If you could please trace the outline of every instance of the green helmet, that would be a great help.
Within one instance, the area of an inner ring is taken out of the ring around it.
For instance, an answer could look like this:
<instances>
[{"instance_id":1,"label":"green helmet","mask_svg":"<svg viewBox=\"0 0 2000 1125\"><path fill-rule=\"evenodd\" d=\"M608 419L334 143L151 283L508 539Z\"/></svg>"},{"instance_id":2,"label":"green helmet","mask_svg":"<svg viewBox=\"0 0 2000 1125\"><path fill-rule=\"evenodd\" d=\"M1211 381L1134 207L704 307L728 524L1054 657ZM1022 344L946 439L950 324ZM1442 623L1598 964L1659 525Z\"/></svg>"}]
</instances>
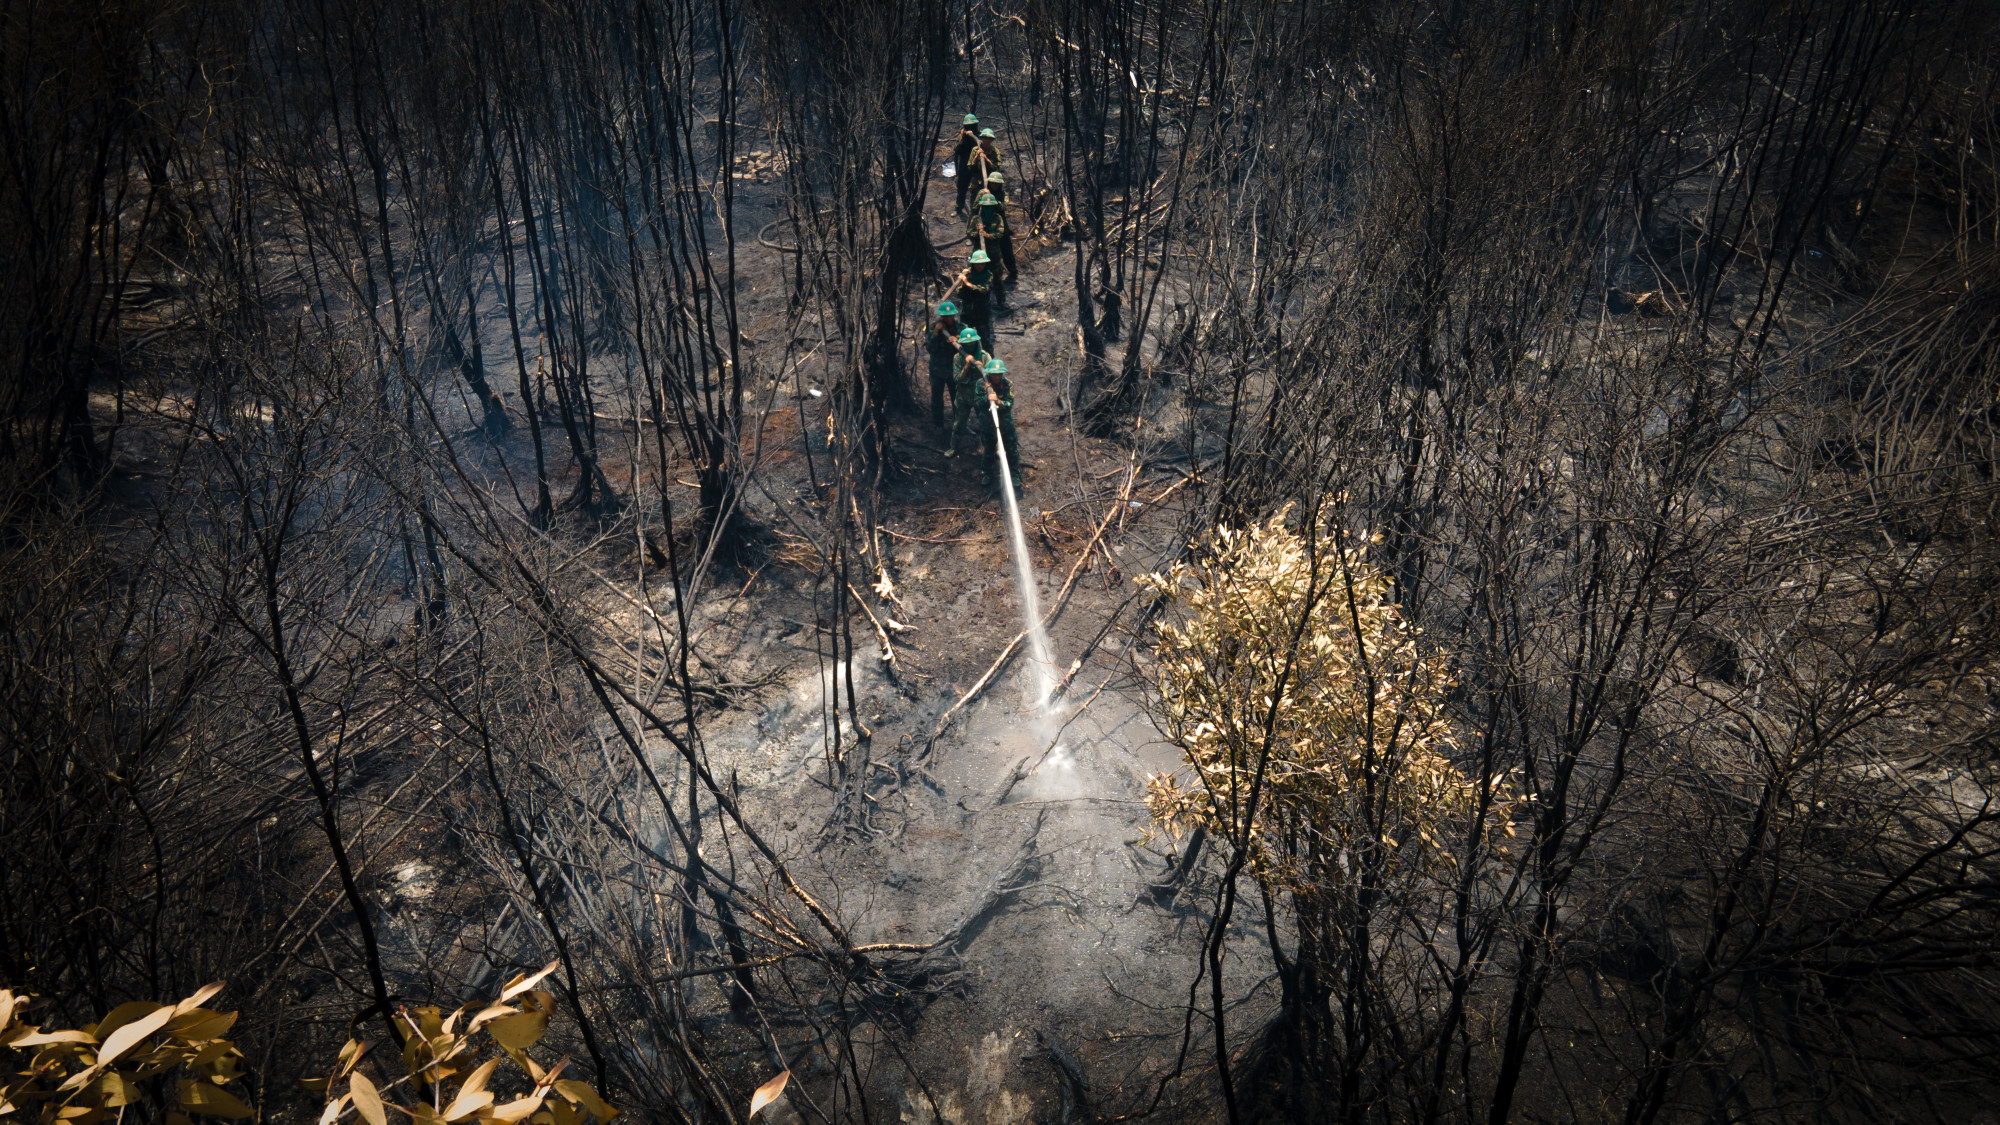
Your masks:
<instances>
[{"instance_id":1,"label":"green helmet","mask_svg":"<svg viewBox=\"0 0 2000 1125\"><path fill-rule=\"evenodd\" d=\"M982 341L979 333L975 328L965 327L959 334L958 341L961 346L968 345L977 345Z\"/></svg>"},{"instance_id":2,"label":"green helmet","mask_svg":"<svg viewBox=\"0 0 2000 1125\"><path fill-rule=\"evenodd\" d=\"M956 304L947 298L940 302L936 310L936 315L940 317L949 317L959 315L959 310Z\"/></svg>"},{"instance_id":3,"label":"green helmet","mask_svg":"<svg viewBox=\"0 0 2000 1125\"><path fill-rule=\"evenodd\" d=\"M978 124L978 119L974 114L966 113L962 121L962 125L969 126Z\"/></svg>"},{"instance_id":4,"label":"green helmet","mask_svg":"<svg viewBox=\"0 0 2000 1125\"><path fill-rule=\"evenodd\" d=\"M990 191L981 191L976 200L977 205L983 208L988 207L998 207L1000 203L997 197L993 195Z\"/></svg>"},{"instance_id":5,"label":"green helmet","mask_svg":"<svg viewBox=\"0 0 2000 1125\"><path fill-rule=\"evenodd\" d=\"M1004 184L1004 178L1001 172L996 170L988 173L986 177L986 182L994 184Z\"/></svg>"},{"instance_id":6,"label":"green helmet","mask_svg":"<svg viewBox=\"0 0 2000 1125\"><path fill-rule=\"evenodd\" d=\"M981 139L996 139L996 135L991 128L982 128L978 134Z\"/></svg>"},{"instance_id":7,"label":"green helmet","mask_svg":"<svg viewBox=\"0 0 2000 1125\"><path fill-rule=\"evenodd\" d=\"M1006 366L1002 360L997 357L993 357L986 364L984 370L986 374L1006 374L1007 370Z\"/></svg>"},{"instance_id":8,"label":"green helmet","mask_svg":"<svg viewBox=\"0 0 2000 1125\"><path fill-rule=\"evenodd\" d=\"M983 249L973 251L968 260L970 264L976 266L989 264L991 260L989 255Z\"/></svg>"}]
</instances>

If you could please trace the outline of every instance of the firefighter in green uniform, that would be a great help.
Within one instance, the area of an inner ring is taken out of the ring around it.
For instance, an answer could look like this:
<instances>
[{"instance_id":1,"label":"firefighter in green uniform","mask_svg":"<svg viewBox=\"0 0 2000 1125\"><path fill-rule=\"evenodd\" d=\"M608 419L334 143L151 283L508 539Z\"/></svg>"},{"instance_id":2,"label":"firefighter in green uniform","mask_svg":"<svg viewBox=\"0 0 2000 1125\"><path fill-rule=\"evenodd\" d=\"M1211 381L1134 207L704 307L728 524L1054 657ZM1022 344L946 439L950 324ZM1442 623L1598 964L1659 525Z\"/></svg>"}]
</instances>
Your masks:
<instances>
[{"instance_id":1,"label":"firefighter in green uniform","mask_svg":"<svg viewBox=\"0 0 2000 1125\"><path fill-rule=\"evenodd\" d=\"M1003 206L1006 202L1006 191L1004 175L998 169L987 172L986 181L986 190L994 195Z\"/></svg>"},{"instance_id":2,"label":"firefighter in green uniform","mask_svg":"<svg viewBox=\"0 0 2000 1125\"><path fill-rule=\"evenodd\" d=\"M984 401L979 408L986 421L980 431L982 451L982 485L990 488L996 485L998 473L993 412L996 407L998 416L998 440L1004 447L1012 487L1017 496L1022 490L1022 469L1012 412L1014 401L1005 363L996 357L988 360L984 367Z\"/></svg>"},{"instance_id":3,"label":"firefighter in green uniform","mask_svg":"<svg viewBox=\"0 0 2000 1125\"><path fill-rule=\"evenodd\" d=\"M978 151L972 158L976 164L983 160L985 173L1001 170L1001 162L997 152L996 135L991 128L983 128L979 131L977 141ZM977 182L983 182L983 174L981 176Z\"/></svg>"},{"instance_id":4,"label":"firefighter in green uniform","mask_svg":"<svg viewBox=\"0 0 2000 1125\"><path fill-rule=\"evenodd\" d=\"M975 249L969 258L967 269L961 272L948 295L956 299L965 325L977 330L981 340L988 347L992 346L993 338L992 322L994 290L997 286L997 276L991 266L990 256L983 250Z\"/></svg>"},{"instance_id":5,"label":"firefighter in green uniform","mask_svg":"<svg viewBox=\"0 0 2000 1125\"><path fill-rule=\"evenodd\" d=\"M968 424L977 425L975 413L985 409L981 386L986 364L992 358L984 346L977 330L969 326L960 332L958 352L954 358L952 385L954 408L952 431L945 455L952 458L958 454L961 435L967 435Z\"/></svg>"},{"instance_id":6,"label":"firefighter in green uniform","mask_svg":"<svg viewBox=\"0 0 2000 1125\"><path fill-rule=\"evenodd\" d=\"M936 310L936 319L925 333L925 345L928 356L931 399L931 415L934 426L942 427L945 421L944 402L952 380L954 361L958 352L958 337L963 328L959 318L958 306L949 298L940 302Z\"/></svg>"},{"instance_id":7,"label":"firefighter in green uniform","mask_svg":"<svg viewBox=\"0 0 2000 1125\"><path fill-rule=\"evenodd\" d=\"M968 113L963 118L961 131L954 152L955 173L957 188L956 213L964 214L967 191L978 182L973 157L980 140L973 130L979 122L975 115Z\"/></svg>"},{"instance_id":8,"label":"firefighter in green uniform","mask_svg":"<svg viewBox=\"0 0 2000 1125\"><path fill-rule=\"evenodd\" d=\"M979 212L972 225L976 242L982 238L989 256L997 256L1006 271L1002 286L995 289L995 302L1001 309L1006 307L1004 285L1012 285L1018 277L1010 229L1007 225L1001 200L989 191L983 191L977 198Z\"/></svg>"}]
</instances>

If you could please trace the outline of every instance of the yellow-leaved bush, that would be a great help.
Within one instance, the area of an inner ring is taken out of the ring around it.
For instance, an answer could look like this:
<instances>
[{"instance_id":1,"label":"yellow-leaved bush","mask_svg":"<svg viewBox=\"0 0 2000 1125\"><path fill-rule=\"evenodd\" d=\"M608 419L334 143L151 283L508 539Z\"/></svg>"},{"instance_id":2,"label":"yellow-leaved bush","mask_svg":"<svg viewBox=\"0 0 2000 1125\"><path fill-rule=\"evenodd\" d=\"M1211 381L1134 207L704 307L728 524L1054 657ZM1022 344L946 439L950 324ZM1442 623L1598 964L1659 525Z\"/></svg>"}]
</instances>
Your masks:
<instances>
[{"instance_id":1,"label":"yellow-leaved bush","mask_svg":"<svg viewBox=\"0 0 2000 1125\"><path fill-rule=\"evenodd\" d=\"M201 1006L224 986L209 984L175 1005L138 1000L117 1006L94 1024L83 1028L46 1030L27 1021L39 1001L25 993L0 988L0 1119L90 1125L111 1117L125 1118L129 1108L160 1110L169 1125L189 1125L194 1117L249 1118L252 1111L229 1087L239 1081L241 1054L224 1036L237 1016Z\"/></svg>"},{"instance_id":2,"label":"yellow-leaved bush","mask_svg":"<svg viewBox=\"0 0 2000 1125\"><path fill-rule=\"evenodd\" d=\"M528 1053L543 1038L555 1010L553 993L534 987L558 966L554 961L531 976L518 976L504 985L496 1000L471 1002L447 1014L432 1005L396 1013L404 1038L400 1064L403 1076L380 1085L360 1067L369 1045L354 1039L345 1044L334 1074L304 1081L305 1088L326 1098L319 1125L334 1125L350 1107L369 1125L388 1125L389 1109L419 1125L474 1121L487 1125L581 1125L590 1118L603 1125L620 1114L587 1082L561 1077L568 1064L566 1057L545 1068ZM493 1084L503 1063L511 1063L513 1094L504 1100Z\"/></svg>"},{"instance_id":3,"label":"yellow-leaved bush","mask_svg":"<svg viewBox=\"0 0 2000 1125\"><path fill-rule=\"evenodd\" d=\"M1348 882L1366 865L1377 870L1450 861L1439 837L1447 824L1469 808L1476 788L1448 758L1453 738L1445 702L1452 685L1444 655L1427 645L1398 612L1389 579L1368 563L1360 546L1339 546L1329 534L1312 541L1288 527L1289 509L1249 528L1219 528L1199 561L1140 579L1173 606L1160 629L1151 676L1158 726L1184 752L1194 783L1164 772L1148 777L1147 803L1156 821L1175 836L1197 825L1247 845L1254 874L1296 891Z\"/></svg>"},{"instance_id":4,"label":"yellow-leaved bush","mask_svg":"<svg viewBox=\"0 0 2000 1125\"><path fill-rule=\"evenodd\" d=\"M216 982L173 1006L141 1000L118 1006L91 1027L46 1031L26 1021L38 1000L26 994L0 988L0 1121L37 1121L44 1125L93 1125L110 1118L194 1125L195 1118L248 1119L253 1109L228 1086L240 1083L241 1052L224 1035L237 1016L201 1006L225 987ZM397 1076L378 1082L361 1069L369 1044L349 1039L331 1075L304 1080L304 1088L324 1099L319 1125L358 1118L370 1125L388 1125L391 1115L424 1125L475 1121L489 1125L563 1125L606 1124L620 1114L586 1081L562 1078L568 1059L543 1067L528 1052L541 1041L555 1012L553 993L534 987L557 967L553 962L532 976L518 976L504 985L497 999L468 1004L448 1014L429 1006L394 1013L404 1039ZM504 1061L519 1073L500 1083L514 1090L503 1099L494 1082Z\"/></svg>"}]
</instances>

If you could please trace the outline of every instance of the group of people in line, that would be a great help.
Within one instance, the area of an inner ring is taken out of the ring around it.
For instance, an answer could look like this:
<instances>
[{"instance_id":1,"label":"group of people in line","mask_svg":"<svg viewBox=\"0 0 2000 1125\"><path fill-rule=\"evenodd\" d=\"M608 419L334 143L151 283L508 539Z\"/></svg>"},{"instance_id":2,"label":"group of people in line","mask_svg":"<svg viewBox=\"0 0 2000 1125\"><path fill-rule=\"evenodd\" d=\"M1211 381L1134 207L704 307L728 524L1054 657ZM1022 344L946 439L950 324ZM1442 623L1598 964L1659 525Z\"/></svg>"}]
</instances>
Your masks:
<instances>
[{"instance_id":1,"label":"group of people in line","mask_svg":"<svg viewBox=\"0 0 2000 1125\"><path fill-rule=\"evenodd\" d=\"M993 314L1006 308L1006 288L1018 279L1011 235L1004 212L1006 186L992 128L980 128L976 115L965 114L954 156L958 185L957 212L965 215L965 200L974 184L980 185L968 223L969 259L936 308L936 316L926 329L933 423L942 428L947 393L953 406L945 457L969 456L971 435L977 434L980 446L982 486L993 489L998 483L997 447L1004 448L1011 486L1017 495L1022 489L1022 471L1012 413L1014 400L1006 365L994 352ZM995 258L1005 269L1004 277L997 271Z\"/></svg>"}]
</instances>

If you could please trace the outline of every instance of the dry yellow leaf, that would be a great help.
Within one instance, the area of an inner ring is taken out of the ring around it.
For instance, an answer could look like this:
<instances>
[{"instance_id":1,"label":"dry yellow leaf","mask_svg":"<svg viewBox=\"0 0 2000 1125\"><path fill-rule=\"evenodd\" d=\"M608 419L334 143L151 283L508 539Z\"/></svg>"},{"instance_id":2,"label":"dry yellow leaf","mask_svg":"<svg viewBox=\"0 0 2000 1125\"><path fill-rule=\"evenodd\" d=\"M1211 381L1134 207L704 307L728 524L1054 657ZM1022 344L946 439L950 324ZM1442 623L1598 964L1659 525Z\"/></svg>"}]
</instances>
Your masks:
<instances>
[{"instance_id":1,"label":"dry yellow leaf","mask_svg":"<svg viewBox=\"0 0 2000 1125\"><path fill-rule=\"evenodd\" d=\"M621 1112L605 1102L589 1084L579 1080L560 1080L554 1083L555 1089L566 1099L587 1109L600 1124L609 1121Z\"/></svg>"},{"instance_id":2,"label":"dry yellow leaf","mask_svg":"<svg viewBox=\"0 0 2000 1125\"><path fill-rule=\"evenodd\" d=\"M175 1015L183 1015L194 1010L219 993L225 986L225 982L218 981L203 985L195 992L175 1006Z\"/></svg>"},{"instance_id":3,"label":"dry yellow leaf","mask_svg":"<svg viewBox=\"0 0 2000 1125\"><path fill-rule=\"evenodd\" d=\"M83 1096L95 1104L105 1108L119 1108L137 1103L142 1095L139 1086L129 1078L114 1069L102 1075L84 1089Z\"/></svg>"},{"instance_id":4,"label":"dry yellow leaf","mask_svg":"<svg viewBox=\"0 0 2000 1125\"><path fill-rule=\"evenodd\" d=\"M478 1091L476 1092L462 1092L456 1096L443 1112L442 1116L448 1121L459 1121L473 1116L493 1103L494 1097L490 1091Z\"/></svg>"},{"instance_id":5,"label":"dry yellow leaf","mask_svg":"<svg viewBox=\"0 0 2000 1125\"><path fill-rule=\"evenodd\" d=\"M560 964L560 960L553 960L531 976L517 976L508 982L498 1000L503 1003L532 988L543 979L552 973Z\"/></svg>"},{"instance_id":6,"label":"dry yellow leaf","mask_svg":"<svg viewBox=\"0 0 2000 1125\"><path fill-rule=\"evenodd\" d=\"M97 1042L89 1033L78 1030L59 1030L45 1033L33 1032L9 1041L7 1045L16 1048L21 1048L66 1043L90 1044Z\"/></svg>"},{"instance_id":7,"label":"dry yellow leaf","mask_svg":"<svg viewBox=\"0 0 2000 1125\"><path fill-rule=\"evenodd\" d=\"M115 1007L94 1026L83 1029L99 1042L104 1042L108 1036L125 1025L159 1010L166 1006L150 1001L132 1001Z\"/></svg>"},{"instance_id":8,"label":"dry yellow leaf","mask_svg":"<svg viewBox=\"0 0 2000 1125\"><path fill-rule=\"evenodd\" d=\"M250 1117L253 1112L241 1100L220 1087L208 1082L189 1081L183 1080L179 1087L179 1103L182 1110L190 1113L221 1117L234 1120Z\"/></svg>"},{"instance_id":9,"label":"dry yellow leaf","mask_svg":"<svg viewBox=\"0 0 2000 1125\"><path fill-rule=\"evenodd\" d=\"M498 1065L499 1059L491 1059L477 1067L468 1077L461 1088L462 1094L475 1093L486 1089L491 1077Z\"/></svg>"},{"instance_id":10,"label":"dry yellow leaf","mask_svg":"<svg viewBox=\"0 0 2000 1125\"><path fill-rule=\"evenodd\" d=\"M764 1108L775 1101L782 1093L788 1084L789 1070L787 1069L760 1086L754 1093L750 1103L749 1116L753 1118Z\"/></svg>"},{"instance_id":11,"label":"dry yellow leaf","mask_svg":"<svg viewBox=\"0 0 2000 1125\"><path fill-rule=\"evenodd\" d=\"M350 1078L350 1095L359 1115L371 1125L386 1125L387 1120L383 1102L375 1085L365 1074L357 1071Z\"/></svg>"},{"instance_id":12,"label":"dry yellow leaf","mask_svg":"<svg viewBox=\"0 0 2000 1125\"><path fill-rule=\"evenodd\" d=\"M538 1011L528 1011L497 1019L485 1025L487 1033L504 1048L511 1050L522 1050L537 1043L545 1033L549 1022L548 1013Z\"/></svg>"},{"instance_id":13,"label":"dry yellow leaf","mask_svg":"<svg viewBox=\"0 0 2000 1125\"><path fill-rule=\"evenodd\" d=\"M237 1019L237 1012L220 1013L204 1008L194 1008L185 1011L177 1010L165 1029L170 1033L193 1042L201 1042L220 1038L227 1033Z\"/></svg>"},{"instance_id":14,"label":"dry yellow leaf","mask_svg":"<svg viewBox=\"0 0 2000 1125\"><path fill-rule=\"evenodd\" d=\"M416 1022L425 1040L437 1039L444 1034L441 1009L432 1005L425 1005L415 1009Z\"/></svg>"},{"instance_id":15,"label":"dry yellow leaf","mask_svg":"<svg viewBox=\"0 0 2000 1125\"><path fill-rule=\"evenodd\" d=\"M487 1113L481 1115L480 1122L493 1121L512 1125L527 1118L542 1106L544 1097L530 1095L493 1108Z\"/></svg>"},{"instance_id":16,"label":"dry yellow leaf","mask_svg":"<svg viewBox=\"0 0 2000 1125\"><path fill-rule=\"evenodd\" d=\"M473 1031L496 1019L516 1013L520 1010L508 1004L494 1004L486 1007L474 1015L468 1026L468 1031Z\"/></svg>"},{"instance_id":17,"label":"dry yellow leaf","mask_svg":"<svg viewBox=\"0 0 2000 1125\"><path fill-rule=\"evenodd\" d=\"M173 1015L173 1009L155 1005L155 1010L141 1018L120 1026L104 1040L95 1064L73 1076L59 1088L65 1090L76 1089L91 1081L148 1037L161 1029ZM127 1005L114 1010L114 1014L125 1009ZM100 1025L111 1021L108 1016Z\"/></svg>"}]
</instances>

